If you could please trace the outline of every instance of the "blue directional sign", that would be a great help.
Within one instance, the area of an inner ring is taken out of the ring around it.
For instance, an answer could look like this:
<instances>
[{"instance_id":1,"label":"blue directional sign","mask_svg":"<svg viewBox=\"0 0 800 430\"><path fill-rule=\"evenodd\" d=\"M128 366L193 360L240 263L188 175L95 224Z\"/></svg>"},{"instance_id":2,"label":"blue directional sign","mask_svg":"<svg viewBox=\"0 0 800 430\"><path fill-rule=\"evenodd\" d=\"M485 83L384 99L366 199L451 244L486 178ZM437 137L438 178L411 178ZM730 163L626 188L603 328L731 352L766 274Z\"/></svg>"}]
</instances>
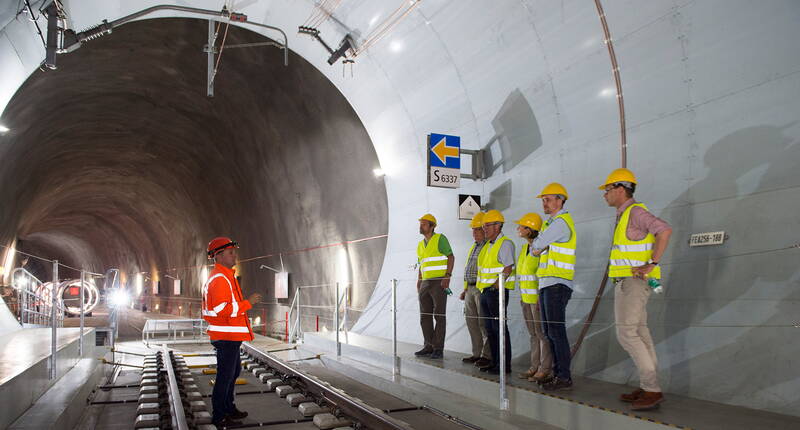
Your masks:
<instances>
[{"instance_id":1,"label":"blue directional sign","mask_svg":"<svg viewBox=\"0 0 800 430\"><path fill-rule=\"evenodd\" d=\"M430 167L438 167L445 168L460 169L460 137L448 135L431 133L429 136L428 146Z\"/></svg>"}]
</instances>

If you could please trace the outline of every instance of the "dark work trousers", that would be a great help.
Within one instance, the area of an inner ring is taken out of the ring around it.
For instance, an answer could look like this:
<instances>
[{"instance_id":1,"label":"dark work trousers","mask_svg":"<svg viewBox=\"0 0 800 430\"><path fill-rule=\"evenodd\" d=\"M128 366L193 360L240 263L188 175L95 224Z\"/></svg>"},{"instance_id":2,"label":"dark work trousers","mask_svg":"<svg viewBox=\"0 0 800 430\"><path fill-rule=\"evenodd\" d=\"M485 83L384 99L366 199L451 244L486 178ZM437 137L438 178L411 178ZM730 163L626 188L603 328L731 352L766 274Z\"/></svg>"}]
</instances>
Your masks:
<instances>
[{"instance_id":1,"label":"dark work trousers","mask_svg":"<svg viewBox=\"0 0 800 430\"><path fill-rule=\"evenodd\" d=\"M216 340L211 342L216 351L217 365L216 379L212 393L212 404L213 412L212 421L217 422L223 419L228 414L234 412L234 396L235 380L239 377L241 369L240 349L241 341Z\"/></svg>"},{"instance_id":2,"label":"dark work trousers","mask_svg":"<svg viewBox=\"0 0 800 430\"><path fill-rule=\"evenodd\" d=\"M486 318L485 323L487 334L488 343L490 344L493 367L499 367L500 363L499 359L500 355L499 336L500 325L499 316L499 293L497 288L493 287L489 287L484 289L481 295L481 315ZM504 324L505 334L505 353L506 369L511 369L511 342L507 324ZM507 312L509 294L508 290L504 288L505 292L505 307Z\"/></svg>"},{"instance_id":3,"label":"dark work trousers","mask_svg":"<svg viewBox=\"0 0 800 430\"><path fill-rule=\"evenodd\" d=\"M435 350L443 350L444 346L446 331L446 312L447 296L445 292L442 288L440 279L429 279L422 281L418 292L420 309L420 323L426 348L431 348Z\"/></svg>"},{"instance_id":4,"label":"dark work trousers","mask_svg":"<svg viewBox=\"0 0 800 430\"><path fill-rule=\"evenodd\" d=\"M543 331L550 343L553 356L553 371L556 377L562 380L571 380L571 358L570 345L567 336L565 317L566 306L572 295L572 289L562 284L557 284L540 289L540 306L542 317Z\"/></svg>"}]
</instances>

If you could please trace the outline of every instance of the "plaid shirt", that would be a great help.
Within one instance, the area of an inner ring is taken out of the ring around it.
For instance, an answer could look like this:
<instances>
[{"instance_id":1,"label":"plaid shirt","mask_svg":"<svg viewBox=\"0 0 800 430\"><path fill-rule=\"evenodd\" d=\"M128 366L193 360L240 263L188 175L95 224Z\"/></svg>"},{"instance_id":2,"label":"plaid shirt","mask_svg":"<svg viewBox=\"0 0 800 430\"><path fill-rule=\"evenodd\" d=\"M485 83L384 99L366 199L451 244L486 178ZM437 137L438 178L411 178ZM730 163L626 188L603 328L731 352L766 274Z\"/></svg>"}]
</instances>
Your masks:
<instances>
[{"instance_id":1,"label":"plaid shirt","mask_svg":"<svg viewBox=\"0 0 800 430\"><path fill-rule=\"evenodd\" d=\"M468 285L476 285L477 281L477 273L478 269L477 264L477 260L481 250L487 241L480 243L476 242L473 251L469 256L465 270L464 279Z\"/></svg>"}]
</instances>

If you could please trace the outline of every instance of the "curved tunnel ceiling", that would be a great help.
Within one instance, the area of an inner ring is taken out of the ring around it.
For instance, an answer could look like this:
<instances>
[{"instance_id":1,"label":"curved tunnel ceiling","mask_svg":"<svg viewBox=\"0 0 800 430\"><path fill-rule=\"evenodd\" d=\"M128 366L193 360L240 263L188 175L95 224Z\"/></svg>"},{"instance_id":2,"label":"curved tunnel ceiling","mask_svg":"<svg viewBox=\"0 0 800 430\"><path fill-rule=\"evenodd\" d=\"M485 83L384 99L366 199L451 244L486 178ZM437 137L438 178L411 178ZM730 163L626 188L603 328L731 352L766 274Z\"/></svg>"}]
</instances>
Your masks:
<instances>
[{"instance_id":1,"label":"curved tunnel ceiling","mask_svg":"<svg viewBox=\"0 0 800 430\"><path fill-rule=\"evenodd\" d=\"M151 279L163 279L163 273L186 280L184 284L195 292L207 240L216 235L230 235L241 242L243 258L387 233L387 198L384 182L371 171L379 165L374 148L363 126L344 96L307 61L291 53L289 67L283 66L283 52L273 47L224 50L212 98L206 97L206 55L201 51L207 37L207 21L193 19L154 19L127 24L110 35L60 59L58 71L37 72L17 92L4 113L4 120L14 131L0 138L0 193L5 240L17 237L22 250L98 271L115 266L131 273L136 271L159 272L150 274ZM334 247L282 258L294 284L332 282L342 276ZM385 250L385 238L361 243L348 250L347 278L356 282L377 279ZM257 260L241 267L247 288L264 291L271 284L271 272L258 270L258 261L274 267L279 260ZM264 37L232 26L227 36L228 44L264 41ZM355 297L364 305L370 296L371 285Z\"/></svg>"}]
</instances>

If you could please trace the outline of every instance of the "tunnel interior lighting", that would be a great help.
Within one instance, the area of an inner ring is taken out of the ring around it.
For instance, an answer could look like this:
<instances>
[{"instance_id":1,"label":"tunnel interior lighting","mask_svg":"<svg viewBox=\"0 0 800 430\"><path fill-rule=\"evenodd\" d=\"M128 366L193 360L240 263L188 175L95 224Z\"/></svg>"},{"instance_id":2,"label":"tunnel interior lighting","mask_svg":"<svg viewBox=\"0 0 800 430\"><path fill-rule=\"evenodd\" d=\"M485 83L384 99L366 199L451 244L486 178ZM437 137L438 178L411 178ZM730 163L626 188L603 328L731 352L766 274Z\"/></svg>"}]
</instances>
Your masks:
<instances>
[{"instance_id":1,"label":"tunnel interior lighting","mask_svg":"<svg viewBox=\"0 0 800 430\"><path fill-rule=\"evenodd\" d=\"M374 170L373 168L373 173L377 178L385 176L385 173L383 169L379 168L375 168Z\"/></svg>"},{"instance_id":2,"label":"tunnel interior lighting","mask_svg":"<svg viewBox=\"0 0 800 430\"><path fill-rule=\"evenodd\" d=\"M130 299L126 291L120 289L116 289L109 293L108 301L112 306L119 307L123 307L127 305Z\"/></svg>"},{"instance_id":3,"label":"tunnel interior lighting","mask_svg":"<svg viewBox=\"0 0 800 430\"><path fill-rule=\"evenodd\" d=\"M0 125L0 133L5 133L9 131L11 130L7 127L1 124Z\"/></svg>"}]
</instances>

